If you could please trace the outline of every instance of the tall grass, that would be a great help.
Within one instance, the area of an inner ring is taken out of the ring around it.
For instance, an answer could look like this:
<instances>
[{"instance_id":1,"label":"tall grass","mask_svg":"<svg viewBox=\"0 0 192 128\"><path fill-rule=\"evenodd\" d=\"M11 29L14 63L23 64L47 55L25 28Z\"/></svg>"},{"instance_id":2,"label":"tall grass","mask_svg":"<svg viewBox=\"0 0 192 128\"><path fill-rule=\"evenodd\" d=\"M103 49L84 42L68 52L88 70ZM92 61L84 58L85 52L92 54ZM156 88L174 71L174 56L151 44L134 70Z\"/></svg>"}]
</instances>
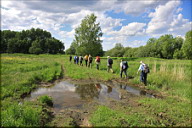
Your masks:
<instances>
[{"instance_id":1,"label":"tall grass","mask_svg":"<svg viewBox=\"0 0 192 128\"><path fill-rule=\"evenodd\" d=\"M1 110L1 115L2 119L1 122L1 126L6 127L24 127L41 126L43 122L41 122L42 117L40 116L43 111L42 112L42 107L38 105L23 104L19 104L19 103L23 97L24 97L28 94L42 82L51 82L61 77L62 72L61 65L59 62L54 61L55 57L54 59L53 55L51 59L49 55L42 55L38 56L34 55L14 54L2 54L1 57L1 100L3 104L2 103ZM52 59L52 61L49 60Z\"/></svg>"},{"instance_id":2,"label":"tall grass","mask_svg":"<svg viewBox=\"0 0 192 128\"><path fill-rule=\"evenodd\" d=\"M69 77L75 79L98 80L105 80L120 79L120 62L121 58L113 58L114 62L113 66L114 74L107 72L107 58L101 58L100 70L97 70L94 61L92 68L76 65L69 62L69 56L61 55L38 55L10 54L1 54L1 99L2 103L1 110L1 118L2 116L1 126L28 126L39 126L42 124L41 119L42 108L38 105L28 105L30 104L18 105L22 97L28 94L42 82L51 82L63 76L62 65L64 66L64 77ZM140 65L139 63L141 60L145 63L149 65L151 71L148 75L148 85L146 88L157 91L175 99L179 99L181 103L189 103L191 99L191 60L168 60L153 58L122 58L128 61L129 67L128 72L128 76L130 76L134 79L129 79L129 82L136 84L140 83L139 79L140 75L136 73ZM132 118L132 116L129 116L121 114L116 116L119 120L117 119L113 126L117 126L120 120L121 121L120 117L123 116L123 118ZM118 114L116 112L103 108L98 113L102 112L104 110L114 114ZM145 100L146 104L150 104L155 107L156 104L152 104L156 101L149 102ZM166 103L171 103L165 98L165 103L164 107L166 108ZM188 109L186 110L180 106L179 108L185 113ZM98 122L98 121L96 115L92 122ZM138 117L134 116L135 119L133 121L137 122ZM104 124L110 123L110 119L109 122L104 122ZM182 121L187 118L182 117ZM174 111L179 110L175 108ZM36 109L31 109L34 107Z\"/></svg>"},{"instance_id":3,"label":"tall grass","mask_svg":"<svg viewBox=\"0 0 192 128\"><path fill-rule=\"evenodd\" d=\"M135 84L139 84L140 83L139 79L140 75L138 74L137 73L140 63L138 63L142 60L145 63L149 65L151 71L148 75L148 84L147 88L150 89L156 90L167 94L172 94L176 96L190 100L191 93L187 90L190 90L191 80L191 75L190 60L169 60L154 58L125 58L124 56L123 60L127 60L129 65L128 72L128 76L133 78L134 79L129 79L130 82ZM75 79L90 79L88 78L99 79L107 80L112 79L119 79L120 77L120 62L121 58L113 58L114 62L113 66L114 74L110 73L107 73L107 58L103 57L102 56L100 67L100 71L96 70L96 66L93 62L93 64L92 68L88 68L84 66L83 67L69 62L67 57L65 63L64 61L64 65L66 72L66 76L68 76ZM177 91L178 87L177 87L179 82L181 87L180 90L181 91ZM189 94L183 94L183 92L187 93ZM177 93L172 93L172 92L176 92ZM185 97L180 97L183 96Z\"/></svg>"}]
</instances>

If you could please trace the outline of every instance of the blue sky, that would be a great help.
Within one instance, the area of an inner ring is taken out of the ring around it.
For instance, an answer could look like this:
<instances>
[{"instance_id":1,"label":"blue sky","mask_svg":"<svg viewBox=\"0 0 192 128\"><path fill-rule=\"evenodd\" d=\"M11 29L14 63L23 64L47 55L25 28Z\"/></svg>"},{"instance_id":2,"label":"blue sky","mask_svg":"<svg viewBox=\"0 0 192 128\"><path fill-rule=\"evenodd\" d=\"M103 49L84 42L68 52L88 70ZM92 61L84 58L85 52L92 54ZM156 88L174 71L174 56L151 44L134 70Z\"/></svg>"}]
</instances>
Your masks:
<instances>
[{"instance_id":1,"label":"blue sky","mask_svg":"<svg viewBox=\"0 0 192 128\"><path fill-rule=\"evenodd\" d=\"M97 20L100 24L102 31L104 34L102 38L103 42L102 44L104 50L108 50L114 47L116 43L120 43L124 46L134 47L138 47L146 44L147 40L152 37L158 38L162 35L167 34L171 34L174 36L180 36L184 38L186 32L191 30L192 20L192 0L130 0L132 1L124 0L72 0L74 1L66 0L24 0L20 1L10 0L2 0L1 5L1 29L4 30L8 29L16 31L24 30L32 28L40 28L49 31L55 37L63 42L66 48L69 48L74 38L75 28L77 28L81 22L84 17L93 13L97 16Z\"/></svg>"}]
</instances>

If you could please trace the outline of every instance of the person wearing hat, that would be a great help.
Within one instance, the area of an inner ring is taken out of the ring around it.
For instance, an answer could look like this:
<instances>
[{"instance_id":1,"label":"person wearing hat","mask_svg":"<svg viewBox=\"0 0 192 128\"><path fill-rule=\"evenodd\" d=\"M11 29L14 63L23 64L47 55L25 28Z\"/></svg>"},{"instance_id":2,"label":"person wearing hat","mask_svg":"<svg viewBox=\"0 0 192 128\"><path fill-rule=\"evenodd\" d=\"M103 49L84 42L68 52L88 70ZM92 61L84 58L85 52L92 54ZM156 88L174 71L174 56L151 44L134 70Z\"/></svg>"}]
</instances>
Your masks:
<instances>
[{"instance_id":1,"label":"person wearing hat","mask_svg":"<svg viewBox=\"0 0 192 128\"><path fill-rule=\"evenodd\" d=\"M107 71L109 72L110 69L113 74L113 70L112 68L113 60L109 57L111 56L107 56L107 65L108 67Z\"/></svg>"},{"instance_id":2,"label":"person wearing hat","mask_svg":"<svg viewBox=\"0 0 192 128\"><path fill-rule=\"evenodd\" d=\"M141 71L140 76L140 81L144 83L146 86L147 80L147 73L144 72L144 68L145 64L141 61L140 60L140 65L138 70L137 73L137 75L139 71Z\"/></svg>"}]
</instances>

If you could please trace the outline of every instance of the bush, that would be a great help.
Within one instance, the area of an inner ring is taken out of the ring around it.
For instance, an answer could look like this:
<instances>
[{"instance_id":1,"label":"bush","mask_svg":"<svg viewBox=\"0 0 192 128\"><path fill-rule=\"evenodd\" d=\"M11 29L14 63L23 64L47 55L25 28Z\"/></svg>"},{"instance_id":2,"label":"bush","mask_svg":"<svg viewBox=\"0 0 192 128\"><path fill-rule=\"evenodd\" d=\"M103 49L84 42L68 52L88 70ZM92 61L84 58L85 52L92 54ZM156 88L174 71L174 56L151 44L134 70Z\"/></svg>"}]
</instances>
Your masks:
<instances>
[{"instance_id":1,"label":"bush","mask_svg":"<svg viewBox=\"0 0 192 128\"><path fill-rule=\"evenodd\" d=\"M13 104L9 104L9 106L7 106L6 110L2 111L1 116L1 127L32 127L30 126L36 127L40 125L41 113L42 110L41 107L36 106L32 104L25 103L23 104L19 104L15 102L11 103Z\"/></svg>"},{"instance_id":2,"label":"bush","mask_svg":"<svg viewBox=\"0 0 192 128\"><path fill-rule=\"evenodd\" d=\"M39 102L45 104L49 106L53 106L53 104L52 97L46 95L44 96L40 96L38 99Z\"/></svg>"}]
</instances>

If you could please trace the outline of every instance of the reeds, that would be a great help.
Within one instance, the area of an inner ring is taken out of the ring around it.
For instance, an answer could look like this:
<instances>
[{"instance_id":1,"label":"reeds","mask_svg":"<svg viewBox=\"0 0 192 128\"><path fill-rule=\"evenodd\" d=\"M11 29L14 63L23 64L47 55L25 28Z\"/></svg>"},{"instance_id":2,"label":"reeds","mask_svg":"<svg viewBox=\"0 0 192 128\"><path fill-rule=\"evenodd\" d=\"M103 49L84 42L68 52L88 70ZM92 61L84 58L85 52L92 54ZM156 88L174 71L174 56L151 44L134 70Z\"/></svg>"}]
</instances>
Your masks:
<instances>
[{"instance_id":1,"label":"reeds","mask_svg":"<svg viewBox=\"0 0 192 128\"><path fill-rule=\"evenodd\" d=\"M179 80L183 80L185 78L185 74L183 65L181 65L178 67L178 71L177 75L178 73L178 78Z\"/></svg>"},{"instance_id":2,"label":"reeds","mask_svg":"<svg viewBox=\"0 0 192 128\"><path fill-rule=\"evenodd\" d=\"M162 62L160 66L160 72L165 73L167 73L167 71L168 67L167 69L168 65L165 63L167 62Z\"/></svg>"},{"instance_id":3,"label":"reeds","mask_svg":"<svg viewBox=\"0 0 192 128\"><path fill-rule=\"evenodd\" d=\"M174 64L174 68L172 70L172 77L176 80L183 80L185 78L185 74L183 65L180 65Z\"/></svg>"},{"instance_id":4,"label":"reeds","mask_svg":"<svg viewBox=\"0 0 192 128\"><path fill-rule=\"evenodd\" d=\"M152 70L155 74L157 70L156 65L156 61L154 61L154 65Z\"/></svg>"}]
</instances>

